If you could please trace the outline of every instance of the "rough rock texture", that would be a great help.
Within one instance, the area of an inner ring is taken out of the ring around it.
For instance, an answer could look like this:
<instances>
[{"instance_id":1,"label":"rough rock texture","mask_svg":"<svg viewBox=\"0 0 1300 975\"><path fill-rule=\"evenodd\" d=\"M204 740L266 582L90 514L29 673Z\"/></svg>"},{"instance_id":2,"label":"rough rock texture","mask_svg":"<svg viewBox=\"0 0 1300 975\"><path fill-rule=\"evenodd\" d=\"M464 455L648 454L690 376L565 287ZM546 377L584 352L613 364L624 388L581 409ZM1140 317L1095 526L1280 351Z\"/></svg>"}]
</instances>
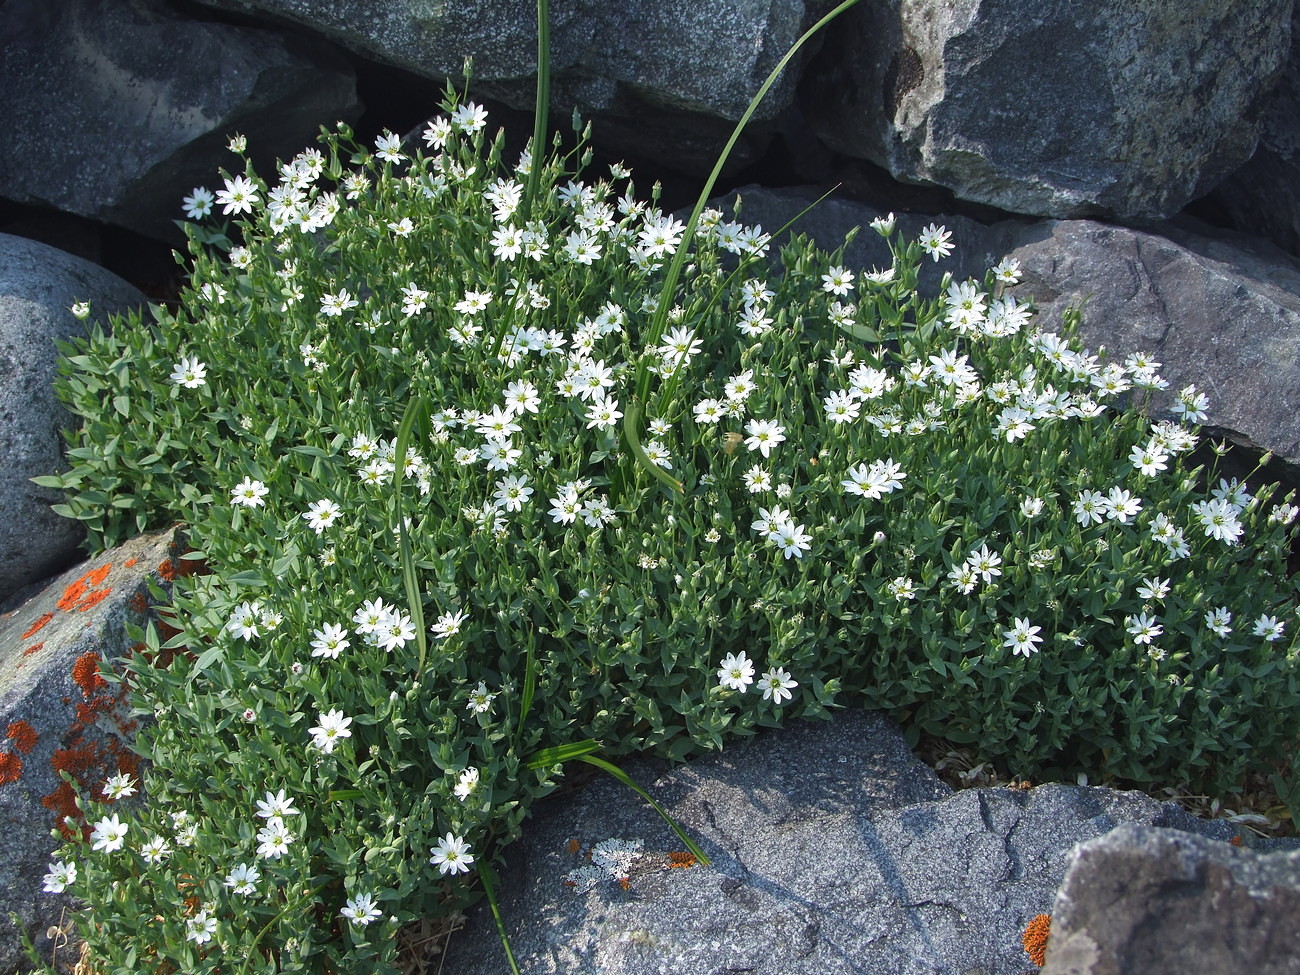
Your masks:
<instances>
[{"instance_id":1,"label":"rough rock texture","mask_svg":"<svg viewBox=\"0 0 1300 975\"><path fill-rule=\"evenodd\" d=\"M84 333L90 323L78 321L68 309L76 301L90 301L95 318L106 321L110 313L142 304L146 299L135 288L101 268L53 248L21 238L0 234L0 457L5 458L0 470L0 605L17 589L61 570L76 559L76 548L84 534L77 523L53 514L49 505L60 500L57 492L30 484L29 477L56 473L64 464L60 428L70 425L71 417L53 396L52 385L58 370L55 341Z\"/></svg>"},{"instance_id":2,"label":"rough rock texture","mask_svg":"<svg viewBox=\"0 0 1300 975\"><path fill-rule=\"evenodd\" d=\"M194 564L172 558L179 553L174 532L143 536L70 569L19 608L0 618L0 727L6 735L0 742L0 971L12 973L23 956L18 930L9 919L13 911L46 958L51 948L44 934L68 905L68 898L44 892L42 880L58 842L50 834L65 816L76 812L70 788L60 780L59 770L71 772L87 791L101 786L108 776L137 769L137 758L128 750L136 729L119 686L107 684L96 672L101 661L119 666L132 647L123 623L143 624L150 614L149 580L169 591L168 578Z\"/></svg>"},{"instance_id":3,"label":"rough rock texture","mask_svg":"<svg viewBox=\"0 0 1300 975\"><path fill-rule=\"evenodd\" d=\"M924 263L920 285L934 294L943 272L982 280L986 269L1007 255L1020 260L1024 279L1014 292L1024 300L1035 299L1043 327L1058 327L1066 307L1083 305L1080 341L1095 350L1104 345L1112 362L1140 350L1154 354L1171 389L1153 399L1155 410L1164 409L1180 388L1192 383L1210 398L1207 424L1248 445L1275 452L1294 478L1300 471L1300 262L1267 243L1187 221L1161 224L1156 233L1089 221L1005 221L988 226L960 217L901 214L897 225L911 237L932 221L953 231L954 254L946 261ZM878 210L848 201L827 200L793 227L829 250L840 245L846 232L881 215ZM742 219L776 229L821 194L750 187L741 189ZM846 253L846 263L858 267L887 267L891 259L882 238L865 228Z\"/></svg>"},{"instance_id":4,"label":"rough rock texture","mask_svg":"<svg viewBox=\"0 0 1300 975\"><path fill-rule=\"evenodd\" d=\"M1300 12L1299 8L1292 18L1290 56L1284 73L1265 101L1260 141L1253 157L1209 195L1210 202L1224 210L1237 230L1265 237L1293 254L1300 254L1300 96Z\"/></svg>"},{"instance_id":5,"label":"rough rock texture","mask_svg":"<svg viewBox=\"0 0 1300 975\"><path fill-rule=\"evenodd\" d=\"M1177 972L1181 975L1218 975L1249 972L1253 975L1291 975L1300 970L1300 851L1261 853L1170 830L1126 825L1074 849L1056 900L1043 975L1147 975L1154 972Z\"/></svg>"},{"instance_id":6,"label":"rough rock texture","mask_svg":"<svg viewBox=\"0 0 1300 975\"><path fill-rule=\"evenodd\" d=\"M842 713L830 722L798 722L665 773L646 762L628 762L627 770L698 840L713 865L680 868L682 843L652 810L614 780L599 779L574 796L537 805L523 839L508 850L499 894L511 946L522 971L571 975L749 971L773 975L1019 973L1030 967L1019 940L1029 918L1049 911L1073 844L1104 835L1122 822L1164 826L1228 840L1234 834L1227 822L1208 823L1142 794L1053 784L1025 792L998 788L952 792L909 753L899 728L878 714ZM461 975L503 971L506 963L489 909L473 909L466 929L452 937L444 965ZM590 869L608 839L643 842L642 855L626 866L627 887Z\"/></svg>"},{"instance_id":7,"label":"rough rock texture","mask_svg":"<svg viewBox=\"0 0 1300 975\"><path fill-rule=\"evenodd\" d=\"M551 104L557 124L567 129L567 118L575 108L598 125L602 145L614 152L634 152L680 170L707 171L764 79L807 26L833 3L798 0L664 0L606 3L595 0L559 0L551 4ZM474 87L518 109L533 106L536 65L536 5L534 0L481 0L452 4L374 4L368 0L202 0L210 5L292 20L359 54L431 78L449 78L459 85L464 58L472 56ZM801 57L766 98L756 118L771 119L792 103ZM738 151L737 162L752 157L771 133L758 126Z\"/></svg>"},{"instance_id":8,"label":"rough rock texture","mask_svg":"<svg viewBox=\"0 0 1300 975\"><path fill-rule=\"evenodd\" d=\"M1019 213L1061 217L1113 215L1122 219L1163 219L1203 194L1251 157L1259 135L1262 100L1285 62L1289 47L1291 0L1210 0L1192 5L1153 0L1097 0L1088 4L1053 0L1027 5L1013 0L886 0L858 5L835 32L806 82L803 102L815 130L832 148L877 162L900 180L930 182L952 189L959 198Z\"/></svg>"},{"instance_id":9,"label":"rough rock texture","mask_svg":"<svg viewBox=\"0 0 1300 975\"><path fill-rule=\"evenodd\" d=\"M53 4L37 0L11 0L0 7L0 88L6 95L6 124L0 128L0 156L12 162L0 170L0 195L19 202L40 204L130 228L152 236L175 239L174 220L182 218L181 200L195 185L213 185L219 164L241 169L239 160L220 150L235 131L244 134L267 172L277 155L287 159L315 139L320 125L353 118L359 110L351 68L330 59L326 49L278 33L180 18L154 0L89 0L72 4Z\"/></svg>"}]
</instances>

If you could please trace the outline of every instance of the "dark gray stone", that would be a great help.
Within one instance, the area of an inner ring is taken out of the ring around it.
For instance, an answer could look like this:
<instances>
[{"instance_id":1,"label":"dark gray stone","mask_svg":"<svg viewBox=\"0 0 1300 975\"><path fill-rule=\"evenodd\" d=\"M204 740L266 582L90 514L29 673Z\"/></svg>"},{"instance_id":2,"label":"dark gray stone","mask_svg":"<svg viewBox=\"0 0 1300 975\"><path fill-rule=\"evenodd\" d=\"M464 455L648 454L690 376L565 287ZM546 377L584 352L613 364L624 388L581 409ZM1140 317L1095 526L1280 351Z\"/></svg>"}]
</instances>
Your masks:
<instances>
[{"instance_id":1,"label":"dark gray stone","mask_svg":"<svg viewBox=\"0 0 1300 975\"><path fill-rule=\"evenodd\" d=\"M596 125L603 148L658 160L672 169L707 172L758 88L802 32L833 5L825 0L660 0L612 3L595 0L558 0L550 5L551 105L556 123L565 126L574 108ZM531 109L534 103L536 62L536 5L534 0L480 0L450 4L375 4L367 0L202 0L212 5L299 23L357 53L426 77L460 82L464 59L473 57L473 91L485 93L517 109ZM736 150L736 164L752 159L772 136L771 121L792 103L799 71L809 52L804 52L771 90L756 115L758 123Z\"/></svg>"},{"instance_id":2,"label":"dark gray stone","mask_svg":"<svg viewBox=\"0 0 1300 975\"><path fill-rule=\"evenodd\" d=\"M1176 972L1180 975L1221 975L1249 972L1253 975L1294 975L1300 971L1300 851L1262 853L1186 833L1126 824L1075 849L1056 900L1043 975L1149 975L1154 972Z\"/></svg>"},{"instance_id":3,"label":"dark gray stone","mask_svg":"<svg viewBox=\"0 0 1300 975\"><path fill-rule=\"evenodd\" d=\"M1229 839L1234 831L1227 823L1208 823L1142 794L1051 784L1027 792L999 788L952 792L909 753L899 728L877 713L845 712L828 722L801 722L757 736L662 775L646 762L630 761L626 768L698 841L713 863L675 870L668 863L682 844L655 813L613 780L597 780L575 796L538 804L521 840L507 851L500 892L502 913L520 971L572 975L750 971L769 975L1018 973L1029 967L1019 938L1030 917L1049 911L1073 844L1103 835L1125 821L1171 827ZM461 975L500 972L506 963L490 912L485 906L472 910L467 928L451 938L444 964ZM626 890L611 874L586 885L592 848L605 839L642 842L642 855L629 863Z\"/></svg>"},{"instance_id":4,"label":"dark gray stone","mask_svg":"<svg viewBox=\"0 0 1300 975\"><path fill-rule=\"evenodd\" d=\"M1224 181L1209 196L1210 203L1222 209L1237 230L1265 237L1292 254L1300 254L1300 95L1300 10L1292 18L1290 55L1285 71L1265 101L1260 139L1255 153L1247 163Z\"/></svg>"},{"instance_id":5,"label":"dark gray stone","mask_svg":"<svg viewBox=\"0 0 1300 975\"><path fill-rule=\"evenodd\" d=\"M148 581L151 577L164 595L171 589L157 571L178 552L174 532L142 536L70 569L17 609L0 617L0 727L7 735L0 743L7 773L0 784L0 971L11 973L24 958L19 928L32 938L45 959L54 948L45 933L71 905L69 897L45 892L43 879L58 844L52 835L67 807L61 796L60 764L79 777L86 789L101 787L107 777L136 764L130 748L138 727L120 686L94 683L83 670L74 678L74 666L87 653L119 670L132 645L123 623L143 624L149 617ZM11 734L17 722L25 722L32 737ZM10 919L11 912L19 916L18 928ZM75 759L60 761L60 753Z\"/></svg>"},{"instance_id":6,"label":"dark gray stone","mask_svg":"<svg viewBox=\"0 0 1300 975\"><path fill-rule=\"evenodd\" d=\"M1286 61L1292 0L1215 0L1191 5L1152 0L1047 0L1027 6L1013 0L884 0L855 6L811 69L802 100L816 132L834 149L878 163L904 182L929 182L950 188L959 198L1019 213L1058 217L1101 216L1143 220L1168 217L1212 188L1252 156L1258 137L1263 98Z\"/></svg>"},{"instance_id":7,"label":"dark gray stone","mask_svg":"<svg viewBox=\"0 0 1300 975\"><path fill-rule=\"evenodd\" d=\"M1254 449L1273 451L1290 479L1300 478L1300 261L1265 242L1187 221L1167 222L1146 231L1085 220L1004 221L988 226L963 217L900 214L896 220L902 232L913 238L930 222L945 225L953 234L954 253L946 261L923 261L919 287L933 295L946 271L959 281L971 276L980 282L990 266L1007 256L1020 260L1024 277L1013 293L1037 304L1039 327L1057 329L1067 307L1083 307L1079 341L1096 351L1104 345L1109 361L1121 361L1132 352L1147 351L1163 364L1160 371L1171 387L1152 398L1152 410L1163 412L1179 389L1193 384L1211 400L1206 427ZM867 226L881 211L848 201L826 200L791 227L829 250L838 247L853 226L864 228L846 253L846 264L855 267L889 267L890 256L883 240ZM818 193L745 187L738 192L743 202L742 220L775 230L806 208ZM734 196L718 203L726 209Z\"/></svg>"},{"instance_id":8,"label":"dark gray stone","mask_svg":"<svg viewBox=\"0 0 1300 975\"><path fill-rule=\"evenodd\" d=\"M17 202L43 205L129 228L150 236L179 240L173 221L183 218L181 200L196 185L212 185L219 164L242 170L242 162L221 149L236 131L246 136L260 166L268 171L277 155L287 159L314 140L321 125L354 118L359 111L352 72L325 49L272 32L179 18L154 0L94 0L56 5L36 0L11 0L0 7L0 87L6 94L6 124L0 128L0 156L12 162L0 170L0 194Z\"/></svg>"},{"instance_id":9,"label":"dark gray stone","mask_svg":"<svg viewBox=\"0 0 1300 975\"><path fill-rule=\"evenodd\" d=\"M57 492L32 484L28 478L56 473L64 467L61 428L73 425L73 418L53 396L58 353L55 341L86 334L90 323L76 320L69 308L76 301L89 301L95 318L106 323L110 314L145 304L145 297L129 284L97 266L43 244L0 233L0 457L5 458L0 474L0 603L17 590L63 569L76 559L76 549L85 534L78 523L53 514L49 506L61 500Z\"/></svg>"}]
</instances>

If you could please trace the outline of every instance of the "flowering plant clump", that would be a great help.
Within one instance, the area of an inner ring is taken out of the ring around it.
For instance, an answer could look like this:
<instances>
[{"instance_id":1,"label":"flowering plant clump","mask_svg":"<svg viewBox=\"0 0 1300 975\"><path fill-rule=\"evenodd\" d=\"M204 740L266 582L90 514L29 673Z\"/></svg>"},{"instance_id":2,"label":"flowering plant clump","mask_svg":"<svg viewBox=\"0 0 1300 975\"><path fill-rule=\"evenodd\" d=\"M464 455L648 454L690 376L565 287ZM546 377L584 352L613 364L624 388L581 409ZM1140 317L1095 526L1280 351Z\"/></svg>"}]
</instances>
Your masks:
<instances>
[{"instance_id":1,"label":"flowering plant clump","mask_svg":"<svg viewBox=\"0 0 1300 975\"><path fill-rule=\"evenodd\" d=\"M781 247L731 213L704 209L695 229L638 197L624 167L587 175L582 147L507 159L481 108L451 96L416 146L385 134L370 151L341 126L266 179L250 166L187 198L188 216L237 218L233 229L189 225L191 274L179 308L119 320L68 350L61 394L82 420L67 473L51 477L99 547L179 519L211 572L176 580L169 665L132 664L136 704L155 718L138 740L152 767L131 810L84 800L91 839L68 844L46 881L90 905L83 933L106 971L393 971L395 928L455 910L492 883L492 863L571 758L650 751L677 761L762 727L847 707L884 708L919 732L974 744L1024 776L1089 775L1229 788L1300 734L1294 590L1284 570L1295 507L1212 472L1181 470L1207 403L1192 386L1178 392L1170 416L1152 413L1159 364L1144 355L1109 363L1075 346L1068 321L1035 324L1011 260L927 298L916 292L920 262L945 258L956 243L942 226L906 240L888 217L872 224L894 254L889 269L857 273L797 236Z\"/></svg>"}]
</instances>

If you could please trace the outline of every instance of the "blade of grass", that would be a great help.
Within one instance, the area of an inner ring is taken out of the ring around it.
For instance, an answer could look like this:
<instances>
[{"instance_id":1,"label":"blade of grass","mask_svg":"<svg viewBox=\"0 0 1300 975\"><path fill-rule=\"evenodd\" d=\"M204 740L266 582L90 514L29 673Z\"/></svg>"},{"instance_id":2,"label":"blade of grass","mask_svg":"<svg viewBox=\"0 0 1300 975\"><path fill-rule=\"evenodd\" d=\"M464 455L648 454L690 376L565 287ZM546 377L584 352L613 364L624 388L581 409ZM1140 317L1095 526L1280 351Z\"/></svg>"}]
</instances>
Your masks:
<instances>
[{"instance_id":1,"label":"blade of grass","mask_svg":"<svg viewBox=\"0 0 1300 975\"><path fill-rule=\"evenodd\" d=\"M427 643L421 597L411 544L402 509L401 495L407 451L416 422L426 426L430 409L425 397L416 397L408 405L398 430L394 451L394 501L399 534L399 544L403 583L409 613L415 630L418 652L417 675L423 673L427 650Z\"/></svg>"},{"instance_id":2,"label":"blade of grass","mask_svg":"<svg viewBox=\"0 0 1300 975\"><path fill-rule=\"evenodd\" d=\"M580 759L585 762L605 771L636 792L652 806L670 826L700 864L709 866L711 862L707 856L687 835L680 825L668 814L666 810L624 772L615 765L603 759L588 755Z\"/></svg>"},{"instance_id":3,"label":"blade of grass","mask_svg":"<svg viewBox=\"0 0 1300 975\"><path fill-rule=\"evenodd\" d=\"M513 955L495 894L493 871L491 867L479 860L477 870L496 925L497 931L513 975L520 975L518 967Z\"/></svg>"}]
</instances>

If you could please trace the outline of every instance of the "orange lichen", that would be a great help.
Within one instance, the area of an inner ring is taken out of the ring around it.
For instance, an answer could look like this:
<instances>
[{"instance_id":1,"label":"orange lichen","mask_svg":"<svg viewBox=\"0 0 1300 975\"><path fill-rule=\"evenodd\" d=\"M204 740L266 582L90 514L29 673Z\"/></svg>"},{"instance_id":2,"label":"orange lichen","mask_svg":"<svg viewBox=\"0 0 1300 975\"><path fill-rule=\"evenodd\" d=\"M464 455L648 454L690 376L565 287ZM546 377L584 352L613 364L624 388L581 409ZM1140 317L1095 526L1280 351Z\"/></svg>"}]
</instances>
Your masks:
<instances>
[{"instance_id":1,"label":"orange lichen","mask_svg":"<svg viewBox=\"0 0 1300 975\"><path fill-rule=\"evenodd\" d=\"M40 630L53 619L54 614L51 612L44 614L31 624L27 630L21 634L21 639L25 639L33 635Z\"/></svg>"},{"instance_id":2,"label":"orange lichen","mask_svg":"<svg viewBox=\"0 0 1300 975\"><path fill-rule=\"evenodd\" d=\"M0 752L0 786L17 781L21 775L23 764L22 760L18 754L8 751Z\"/></svg>"},{"instance_id":3,"label":"orange lichen","mask_svg":"<svg viewBox=\"0 0 1300 975\"><path fill-rule=\"evenodd\" d=\"M176 564L171 558L167 558L158 566L156 571L161 578L166 581L173 581L176 577Z\"/></svg>"},{"instance_id":4,"label":"orange lichen","mask_svg":"<svg viewBox=\"0 0 1300 975\"><path fill-rule=\"evenodd\" d=\"M28 753L38 740L38 734L26 720L20 720L9 724L6 734L6 737L14 742L15 747L22 754Z\"/></svg>"},{"instance_id":5,"label":"orange lichen","mask_svg":"<svg viewBox=\"0 0 1300 975\"><path fill-rule=\"evenodd\" d=\"M1040 914L1032 918L1026 927L1022 936L1022 942L1024 949L1034 964L1040 968L1045 965L1047 944L1049 939L1051 916L1047 914Z\"/></svg>"},{"instance_id":6,"label":"orange lichen","mask_svg":"<svg viewBox=\"0 0 1300 975\"><path fill-rule=\"evenodd\" d=\"M147 594L142 591L138 591L129 598L128 605L131 610L138 614L144 614L149 608L149 600Z\"/></svg>"},{"instance_id":7,"label":"orange lichen","mask_svg":"<svg viewBox=\"0 0 1300 975\"><path fill-rule=\"evenodd\" d=\"M132 567L137 564L138 560L134 558L130 558L123 563L124 567L128 568Z\"/></svg>"},{"instance_id":8,"label":"orange lichen","mask_svg":"<svg viewBox=\"0 0 1300 975\"><path fill-rule=\"evenodd\" d=\"M73 680L81 689L85 696L89 697L97 690L106 686L106 682L99 673L99 656L91 651L81 655L74 664L72 671Z\"/></svg>"},{"instance_id":9,"label":"orange lichen","mask_svg":"<svg viewBox=\"0 0 1300 975\"><path fill-rule=\"evenodd\" d=\"M674 851L669 853L669 868L690 868L694 866L698 863L697 859L692 853L684 851Z\"/></svg>"},{"instance_id":10,"label":"orange lichen","mask_svg":"<svg viewBox=\"0 0 1300 975\"><path fill-rule=\"evenodd\" d=\"M569 839L567 846L567 851L571 854L577 854L581 849L581 843L576 839Z\"/></svg>"},{"instance_id":11,"label":"orange lichen","mask_svg":"<svg viewBox=\"0 0 1300 975\"><path fill-rule=\"evenodd\" d=\"M22 652L22 656L25 657L33 655L41 650L44 645L43 641L28 647Z\"/></svg>"},{"instance_id":12,"label":"orange lichen","mask_svg":"<svg viewBox=\"0 0 1300 975\"><path fill-rule=\"evenodd\" d=\"M112 567L110 563L85 573L65 589L57 604L57 608L65 612L74 610L85 611L97 604L111 593L111 587L96 589L108 576Z\"/></svg>"},{"instance_id":13,"label":"orange lichen","mask_svg":"<svg viewBox=\"0 0 1300 975\"><path fill-rule=\"evenodd\" d=\"M1239 835L1235 835L1229 840L1230 844L1239 847L1243 846L1243 838Z\"/></svg>"},{"instance_id":14,"label":"orange lichen","mask_svg":"<svg viewBox=\"0 0 1300 975\"><path fill-rule=\"evenodd\" d=\"M625 891L629 889L631 883L630 878L626 877L621 877L617 879L621 888Z\"/></svg>"}]
</instances>

